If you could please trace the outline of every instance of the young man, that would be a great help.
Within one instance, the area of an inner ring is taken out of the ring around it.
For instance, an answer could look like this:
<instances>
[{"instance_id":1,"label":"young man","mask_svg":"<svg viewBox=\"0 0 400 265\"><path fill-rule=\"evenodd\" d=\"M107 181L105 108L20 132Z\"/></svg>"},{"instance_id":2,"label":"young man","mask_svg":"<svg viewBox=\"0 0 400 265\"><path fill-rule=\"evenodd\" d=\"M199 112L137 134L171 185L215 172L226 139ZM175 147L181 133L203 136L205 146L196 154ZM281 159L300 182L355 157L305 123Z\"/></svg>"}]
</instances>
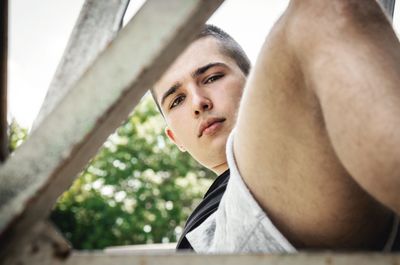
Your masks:
<instances>
[{"instance_id":1,"label":"young man","mask_svg":"<svg viewBox=\"0 0 400 265\"><path fill-rule=\"evenodd\" d=\"M183 151L188 151L196 160L220 175L207 194L205 199L189 220L190 231L180 242L181 247L191 247L200 252L292 252L296 249L393 250L400 247L400 236L397 232L400 209L400 88L400 44L382 11L374 0L306 0L292 0L287 10L274 27L265 43L254 68L246 82L247 71L233 51L242 52L221 32L201 34L180 56L158 82L152 92L167 122L166 134ZM221 201L219 196L226 189Z\"/></svg>"}]
</instances>

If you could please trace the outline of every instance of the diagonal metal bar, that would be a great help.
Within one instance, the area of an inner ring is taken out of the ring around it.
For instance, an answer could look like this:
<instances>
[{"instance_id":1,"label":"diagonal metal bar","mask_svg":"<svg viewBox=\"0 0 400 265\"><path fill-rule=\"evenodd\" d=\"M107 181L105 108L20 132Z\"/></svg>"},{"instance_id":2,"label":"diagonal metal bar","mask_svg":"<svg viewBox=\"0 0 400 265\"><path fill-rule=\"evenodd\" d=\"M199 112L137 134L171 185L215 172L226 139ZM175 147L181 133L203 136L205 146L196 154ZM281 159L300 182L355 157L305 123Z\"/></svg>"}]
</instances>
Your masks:
<instances>
[{"instance_id":1,"label":"diagonal metal bar","mask_svg":"<svg viewBox=\"0 0 400 265\"><path fill-rule=\"evenodd\" d=\"M32 133L29 139L0 168L0 258L18 254L17 247L27 236L30 227L47 216L57 198L72 182L76 175L96 152L108 135L112 133L128 115L148 89L153 85L174 59L190 42L207 19L222 2L222 0L171 0L167 1L155 0L148 0L141 9L74 86L43 121L38 129Z\"/></svg>"},{"instance_id":2,"label":"diagonal metal bar","mask_svg":"<svg viewBox=\"0 0 400 265\"><path fill-rule=\"evenodd\" d=\"M1 4L0 17L0 66L0 129L0 162L5 161L8 155L8 138L7 133L8 129L7 116L7 72L8 34L8 0L3 0Z\"/></svg>"},{"instance_id":3,"label":"diagonal metal bar","mask_svg":"<svg viewBox=\"0 0 400 265\"><path fill-rule=\"evenodd\" d=\"M395 4L396 0L378 0L388 16L389 16L390 19L393 20Z\"/></svg>"},{"instance_id":4,"label":"diagonal metal bar","mask_svg":"<svg viewBox=\"0 0 400 265\"><path fill-rule=\"evenodd\" d=\"M83 6L78 19L75 25L62 58L58 66L44 101L32 127L32 131L36 129L45 116L49 114L72 86L90 65L98 55L114 39L121 27L123 18L130 0L86 0Z\"/></svg>"}]
</instances>

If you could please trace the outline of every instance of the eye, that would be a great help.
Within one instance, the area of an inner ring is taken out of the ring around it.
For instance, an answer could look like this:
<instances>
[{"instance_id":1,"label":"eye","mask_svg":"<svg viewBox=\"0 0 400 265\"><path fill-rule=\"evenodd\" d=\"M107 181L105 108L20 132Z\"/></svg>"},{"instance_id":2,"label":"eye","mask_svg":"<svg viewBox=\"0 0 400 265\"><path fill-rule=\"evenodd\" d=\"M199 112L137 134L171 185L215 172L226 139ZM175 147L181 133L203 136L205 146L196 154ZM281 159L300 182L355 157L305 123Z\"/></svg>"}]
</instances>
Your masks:
<instances>
[{"instance_id":1,"label":"eye","mask_svg":"<svg viewBox=\"0 0 400 265\"><path fill-rule=\"evenodd\" d=\"M171 105L170 108L171 109L177 106L184 100L185 96L184 95L180 95L173 100Z\"/></svg>"},{"instance_id":2,"label":"eye","mask_svg":"<svg viewBox=\"0 0 400 265\"><path fill-rule=\"evenodd\" d=\"M209 77L202 83L207 84L208 84L213 82L223 77L225 75L221 74L215 74L217 75L213 75Z\"/></svg>"}]
</instances>

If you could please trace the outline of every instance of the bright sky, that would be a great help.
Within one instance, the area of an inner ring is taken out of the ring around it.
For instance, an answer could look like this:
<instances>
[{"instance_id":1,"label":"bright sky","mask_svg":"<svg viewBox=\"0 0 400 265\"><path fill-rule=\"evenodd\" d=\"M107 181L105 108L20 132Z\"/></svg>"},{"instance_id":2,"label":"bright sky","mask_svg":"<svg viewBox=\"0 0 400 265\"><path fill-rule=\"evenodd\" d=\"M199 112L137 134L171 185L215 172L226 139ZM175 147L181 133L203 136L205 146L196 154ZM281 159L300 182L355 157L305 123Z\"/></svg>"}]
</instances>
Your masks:
<instances>
[{"instance_id":1,"label":"bright sky","mask_svg":"<svg viewBox=\"0 0 400 265\"><path fill-rule=\"evenodd\" d=\"M10 5L9 60L9 117L14 117L23 127L30 127L42 103L48 87L68 40L69 36L84 0L43 0L39 1L25 0L11 0ZM254 62L265 37L276 20L288 4L288 0L254 0L250 1L236 0L226 0L210 19L209 23L217 25L233 36L243 47L250 59ZM126 19L127 21L145 0L132 0L127 12ZM399 18L400 7L396 5L394 28L399 29Z\"/></svg>"}]
</instances>

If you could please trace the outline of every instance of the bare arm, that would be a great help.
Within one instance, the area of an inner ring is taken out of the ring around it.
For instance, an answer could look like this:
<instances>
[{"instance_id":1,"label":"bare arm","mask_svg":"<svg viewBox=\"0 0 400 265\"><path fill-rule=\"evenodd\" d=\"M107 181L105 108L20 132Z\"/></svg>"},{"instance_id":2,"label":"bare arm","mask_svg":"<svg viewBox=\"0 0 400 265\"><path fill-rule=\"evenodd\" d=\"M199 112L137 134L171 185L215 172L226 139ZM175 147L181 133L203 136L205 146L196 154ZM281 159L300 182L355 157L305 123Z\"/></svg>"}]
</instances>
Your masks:
<instances>
[{"instance_id":1,"label":"bare arm","mask_svg":"<svg viewBox=\"0 0 400 265\"><path fill-rule=\"evenodd\" d=\"M319 100L327 130L333 146L340 160L351 175L361 186L376 198L400 214L400 44L389 23L375 1L338 1L335 8L340 21L331 21L333 26L324 28L325 32L320 32L320 38L316 40L306 40L296 48L305 49L307 45L313 51L303 58L304 54L298 53L300 60L305 63L302 66L308 78L307 83L310 89L314 91ZM336 14L331 14L334 20Z\"/></svg>"},{"instance_id":2,"label":"bare arm","mask_svg":"<svg viewBox=\"0 0 400 265\"><path fill-rule=\"evenodd\" d=\"M355 224L363 223L365 230L359 229L359 235L372 236L347 245L358 246L364 241L374 242L379 233L372 235L373 224L366 224L365 220L372 220L378 216L382 227L387 227L387 213L381 203L400 214L400 94L398 87L400 83L400 58L398 41L390 26L374 0L292 0L287 11L280 19L267 39L247 83L239 112L234 141L234 151L240 173L254 196L281 231L296 245L321 246L327 241L332 246L345 246L346 235L352 233Z\"/></svg>"}]
</instances>

